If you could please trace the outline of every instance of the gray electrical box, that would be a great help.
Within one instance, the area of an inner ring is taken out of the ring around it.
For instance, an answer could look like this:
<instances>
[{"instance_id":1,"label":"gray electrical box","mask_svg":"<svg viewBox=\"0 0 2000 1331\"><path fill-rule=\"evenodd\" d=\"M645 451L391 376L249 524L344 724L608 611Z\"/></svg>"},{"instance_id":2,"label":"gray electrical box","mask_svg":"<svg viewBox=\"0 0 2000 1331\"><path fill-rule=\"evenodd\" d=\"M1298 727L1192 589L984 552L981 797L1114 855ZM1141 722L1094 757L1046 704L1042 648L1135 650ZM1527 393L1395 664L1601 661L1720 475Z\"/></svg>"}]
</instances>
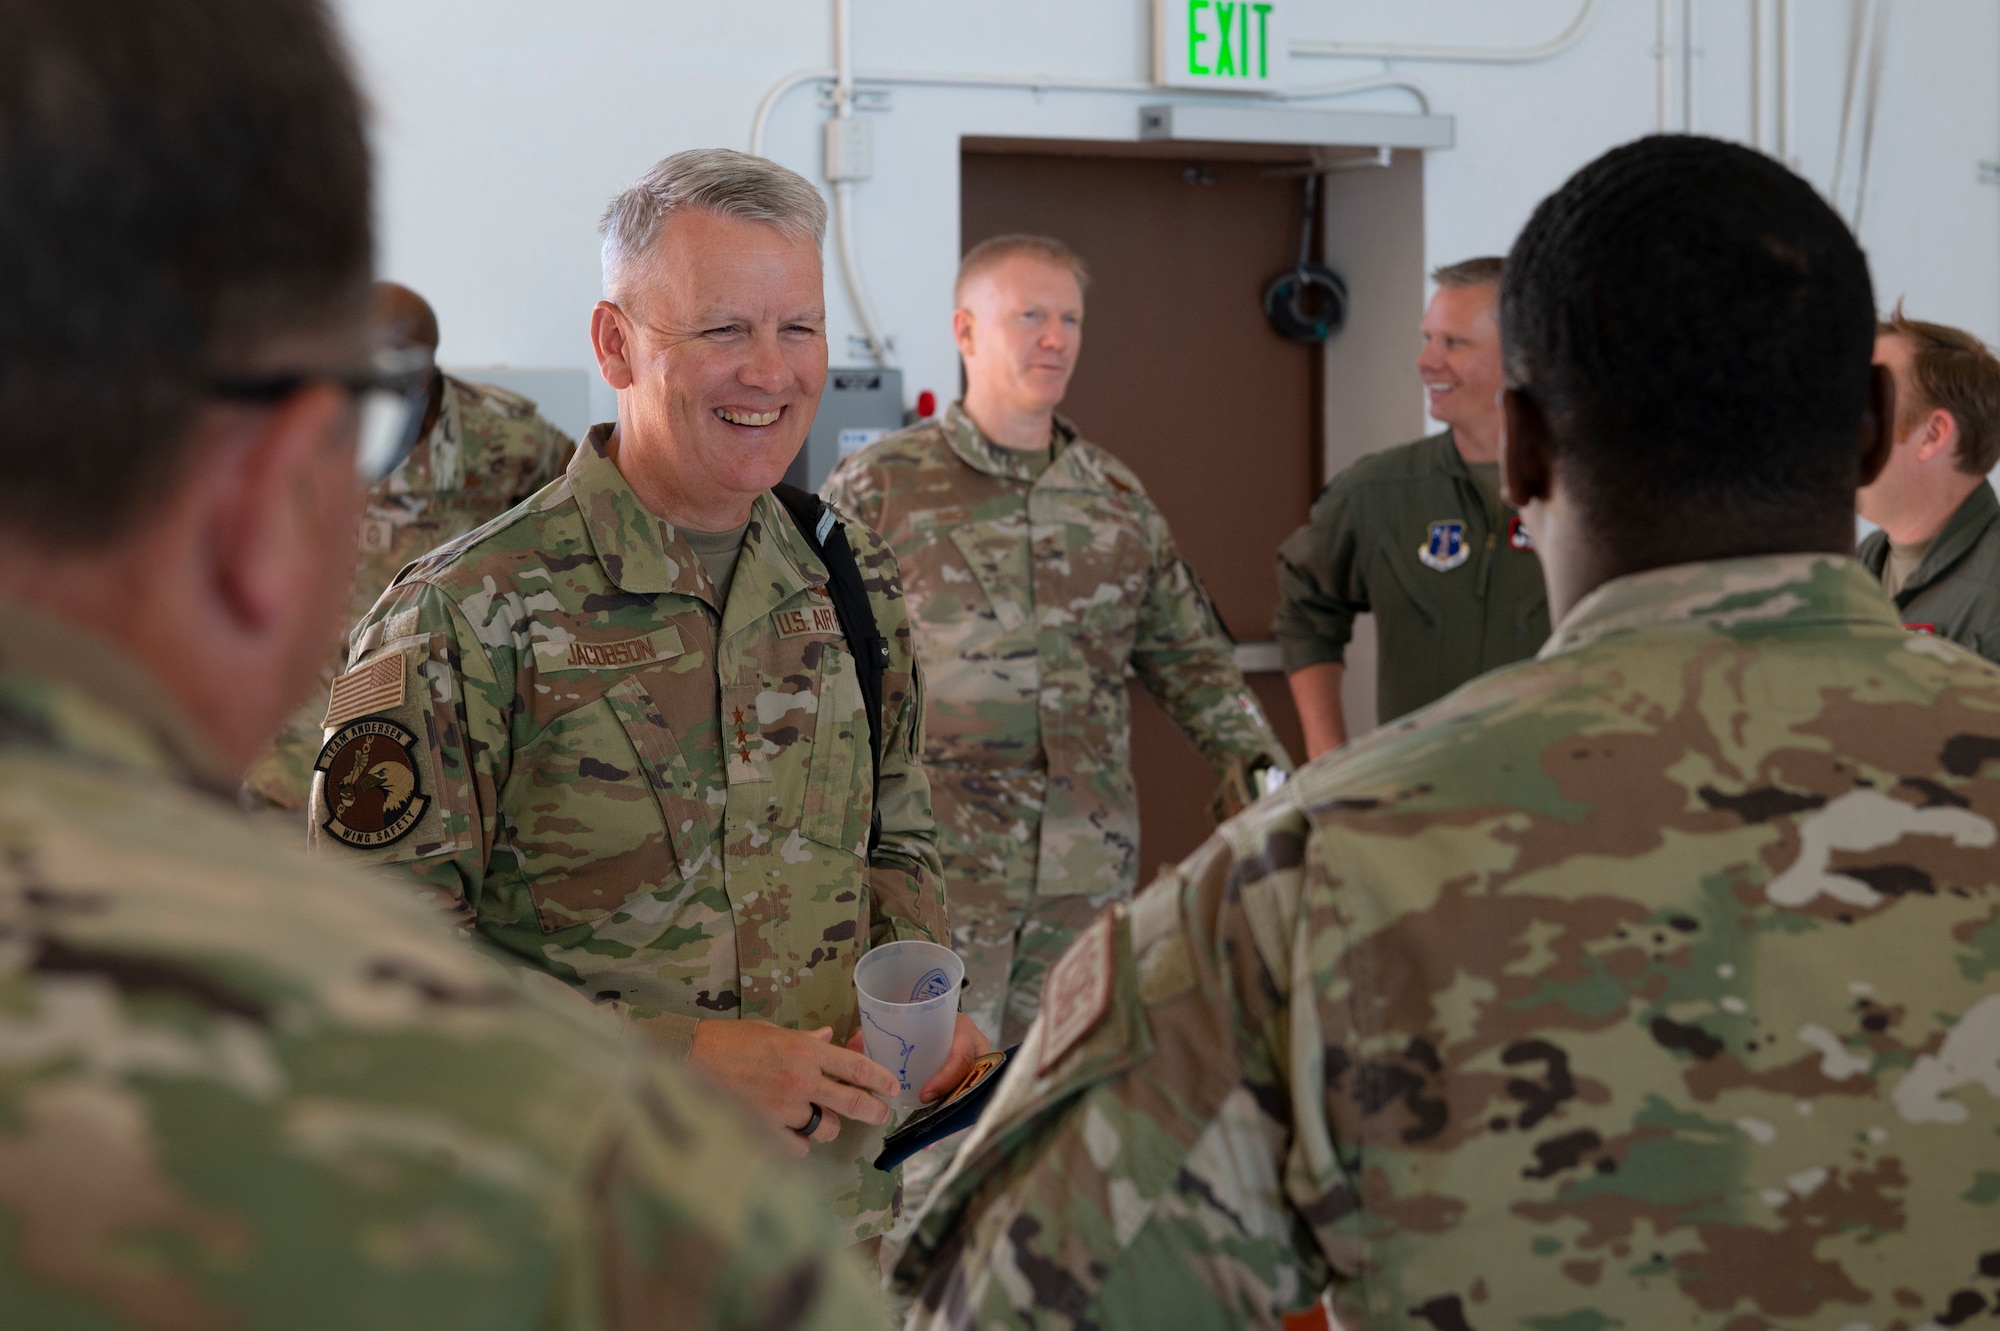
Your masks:
<instances>
[{"instance_id":1,"label":"gray electrical box","mask_svg":"<svg viewBox=\"0 0 2000 1331\"><path fill-rule=\"evenodd\" d=\"M785 476L787 482L815 492L840 459L903 427L904 413L901 370L885 368L832 368L807 441Z\"/></svg>"}]
</instances>

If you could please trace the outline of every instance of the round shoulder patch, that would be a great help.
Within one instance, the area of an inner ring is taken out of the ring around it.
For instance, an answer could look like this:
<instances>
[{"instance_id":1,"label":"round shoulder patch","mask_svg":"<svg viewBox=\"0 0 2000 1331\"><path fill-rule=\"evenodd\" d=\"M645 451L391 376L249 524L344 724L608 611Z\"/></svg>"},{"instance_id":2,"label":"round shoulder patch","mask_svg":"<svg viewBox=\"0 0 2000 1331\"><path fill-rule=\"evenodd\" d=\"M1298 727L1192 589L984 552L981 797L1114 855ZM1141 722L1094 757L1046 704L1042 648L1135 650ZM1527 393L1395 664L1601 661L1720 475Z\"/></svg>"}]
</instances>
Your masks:
<instances>
[{"instance_id":1,"label":"round shoulder patch","mask_svg":"<svg viewBox=\"0 0 2000 1331\"><path fill-rule=\"evenodd\" d=\"M369 850L394 843L411 832L431 803L422 790L414 734L395 722L381 717L367 717L343 725L326 741L313 767L322 777L327 817L320 827L329 835L350 846Z\"/></svg>"}]
</instances>

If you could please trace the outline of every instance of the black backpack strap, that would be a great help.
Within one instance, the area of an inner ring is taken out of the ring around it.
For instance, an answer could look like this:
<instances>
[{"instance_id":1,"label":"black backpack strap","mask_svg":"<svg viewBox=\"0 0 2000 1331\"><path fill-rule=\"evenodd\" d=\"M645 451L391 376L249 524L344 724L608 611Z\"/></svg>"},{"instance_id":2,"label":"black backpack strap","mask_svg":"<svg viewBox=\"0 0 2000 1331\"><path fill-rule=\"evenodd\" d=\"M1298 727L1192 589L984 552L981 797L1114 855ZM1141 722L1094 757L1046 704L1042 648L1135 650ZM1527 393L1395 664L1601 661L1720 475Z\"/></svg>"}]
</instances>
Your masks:
<instances>
[{"instance_id":1,"label":"black backpack strap","mask_svg":"<svg viewBox=\"0 0 2000 1331\"><path fill-rule=\"evenodd\" d=\"M889 660L888 642L881 634L854 554L836 514L817 495L782 482L772 490L810 546L818 553L828 569L831 599L849 651L856 662L869 730L873 791L869 847L871 854L879 842L881 832L880 789L882 746L882 687Z\"/></svg>"}]
</instances>

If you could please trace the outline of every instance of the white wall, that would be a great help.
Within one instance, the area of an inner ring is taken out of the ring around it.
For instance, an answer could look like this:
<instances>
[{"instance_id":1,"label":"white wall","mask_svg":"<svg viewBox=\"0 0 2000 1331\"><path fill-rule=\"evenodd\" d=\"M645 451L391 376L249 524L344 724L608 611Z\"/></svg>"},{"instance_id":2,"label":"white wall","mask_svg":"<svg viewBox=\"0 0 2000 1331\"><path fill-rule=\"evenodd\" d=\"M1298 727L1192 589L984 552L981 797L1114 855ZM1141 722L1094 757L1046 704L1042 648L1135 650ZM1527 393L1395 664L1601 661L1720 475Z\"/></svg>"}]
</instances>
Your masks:
<instances>
[{"instance_id":1,"label":"white wall","mask_svg":"<svg viewBox=\"0 0 2000 1331\"><path fill-rule=\"evenodd\" d=\"M830 64L829 0L335 0L377 110L383 272L427 293L440 310L448 364L590 367L586 317L598 291L594 223L606 199L662 155L690 146L743 146L761 93L789 70ZM1598 151L1657 127L1660 69L1667 70L1669 127L1680 128L1682 4L1694 5L1693 129L1750 139L1750 13L1760 3L1768 24L1777 0L1667 0L1669 60L1655 60L1657 7L1646 0L1604 0L1580 42L1556 57L1529 66L1398 62L1392 71L1422 84L1436 110L1457 117L1458 146L1427 157L1425 243L1432 264L1505 248L1537 200ZM1890 7L1862 230L1884 306L1905 295L1912 311L2000 339L2000 188L1981 181L1979 163L2000 161L2000 10L1990 0L1871 0ZM958 143L963 134L1132 138L1138 105L1163 95L896 88L876 123L876 178L857 188L859 260L912 394L928 387L947 397L957 380L948 340L948 288L957 250ZM855 0L854 49L857 66L1138 80L1148 72L1149 5L1134 0ZM1520 46L1554 36L1577 11L1579 0L1300 1L1294 36L1323 39ZM1850 4L1795 0L1793 157L1816 186L1832 188L1852 33ZM818 107L811 87L788 97L773 119L766 152L818 180ZM1319 82L1383 72L1380 61L1309 60L1294 80ZM829 269L834 361L846 364L853 319ZM1388 90L1339 105L1407 110L1408 96ZM1849 151L1840 203L1852 210L1855 152ZM1768 70L1764 146L1771 146Z\"/></svg>"}]
</instances>

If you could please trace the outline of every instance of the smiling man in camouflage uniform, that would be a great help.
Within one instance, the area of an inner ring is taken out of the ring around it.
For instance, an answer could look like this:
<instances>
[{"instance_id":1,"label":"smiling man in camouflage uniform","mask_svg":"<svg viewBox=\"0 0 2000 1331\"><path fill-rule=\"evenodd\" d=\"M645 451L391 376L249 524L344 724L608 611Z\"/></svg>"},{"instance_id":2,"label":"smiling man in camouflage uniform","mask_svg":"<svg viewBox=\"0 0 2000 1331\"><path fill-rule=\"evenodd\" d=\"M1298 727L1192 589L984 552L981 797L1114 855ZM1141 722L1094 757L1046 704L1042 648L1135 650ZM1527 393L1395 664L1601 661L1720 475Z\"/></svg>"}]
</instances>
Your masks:
<instances>
[{"instance_id":1,"label":"smiling man in camouflage uniform","mask_svg":"<svg viewBox=\"0 0 2000 1331\"><path fill-rule=\"evenodd\" d=\"M1870 574L1850 557L1852 495L1887 459L1892 390L1870 363L1874 310L1865 261L1845 227L1808 185L1762 155L1711 140L1655 137L1607 154L1540 206L1509 257L1502 304L1508 370L1505 484L1532 527L1559 627L1539 659L1495 673L1305 771L1084 937L1051 971L1043 1017L917 1228L900 1276L923 1286L921 1327L1268 1327L1328 1289L1343 1327L1486 1331L1502 1328L1913 1328L1990 1321L2000 1285L2000 671L1955 645L1906 633Z\"/></svg>"},{"instance_id":2,"label":"smiling man in camouflage uniform","mask_svg":"<svg viewBox=\"0 0 2000 1331\"><path fill-rule=\"evenodd\" d=\"M536 412L534 403L507 390L433 371L429 401L419 438L407 459L370 490L360 529L360 550L339 643L327 664L322 685L291 719L244 779L247 791L258 800L284 810L305 810L310 800L314 761L323 743L326 689L346 665L346 630L361 619L404 566L431 550L469 532L521 502L561 475L574 449L573 441ZM440 335L434 310L418 293L400 284L376 284L376 318L402 344L436 352Z\"/></svg>"},{"instance_id":3,"label":"smiling man in camouflage uniform","mask_svg":"<svg viewBox=\"0 0 2000 1331\"><path fill-rule=\"evenodd\" d=\"M320 3L303 0L12 0L0 7L0 595L0 1324L13 1331L367 1327L368 1331L616 1331L620 1328L880 1328L881 1302L753 1123L552 981L477 955L397 886L309 857L234 809L241 769L313 682L343 601L365 484L386 469L396 432L356 431L360 393L376 418L414 427L421 396L382 394L366 335L372 232L362 108Z\"/></svg>"},{"instance_id":4,"label":"smiling man in camouflage uniform","mask_svg":"<svg viewBox=\"0 0 2000 1331\"><path fill-rule=\"evenodd\" d=\"M842 521L886 652L878 776L860 680L829 591L830 568L771 491L805 439L826 375L819 194L796 174L758 158L710 149L672 156L613 202L605 217L605 285L591 328L601 370L619 394L619 425L594 427L562 480L512 515L412 565L354 632L350 668L332 687L311 818L318 846L411 874L460 904L483 936L637 1020L665 1047L735 1091L811 1156L805 1168L856 1240L872 1239L893 1219L897 1176L871 1165L896 1080L846 1044L859 1024L852 967L869 946L897 939L944 940L948 928L920 747L921 691L894 555L866 526ZM924 1093L948 1089L985 1045L963 1018L953 1056Z\"/></svg>"},{"instance_id":5,"label":"smiling man in camouflage uniform","mask_svg":"<svg viewBox=\"0 0 2000 1331\"><path fill-rule=\"evenodd\" d=\"M1234 662L1231 646L1160 513L1130 470L1056 414L1080 352L1085 269L1068 247L1044 237L1002 236L976 246L961 264L952 329L966 368L967 394L939 420L883 441L841 463L823 493L885 534L903 565L927 679L925 751L952 905L956 946L968 968L964 1006L1001 1045L1015 1044L1034 1017L1045 968L1106 904L1129 897L1138 871L1138 817L1130 757L1129 668L1232 787L1247 787L1254 769L1289 770L1290 762Z\"/></svg>"}]
</instances>

